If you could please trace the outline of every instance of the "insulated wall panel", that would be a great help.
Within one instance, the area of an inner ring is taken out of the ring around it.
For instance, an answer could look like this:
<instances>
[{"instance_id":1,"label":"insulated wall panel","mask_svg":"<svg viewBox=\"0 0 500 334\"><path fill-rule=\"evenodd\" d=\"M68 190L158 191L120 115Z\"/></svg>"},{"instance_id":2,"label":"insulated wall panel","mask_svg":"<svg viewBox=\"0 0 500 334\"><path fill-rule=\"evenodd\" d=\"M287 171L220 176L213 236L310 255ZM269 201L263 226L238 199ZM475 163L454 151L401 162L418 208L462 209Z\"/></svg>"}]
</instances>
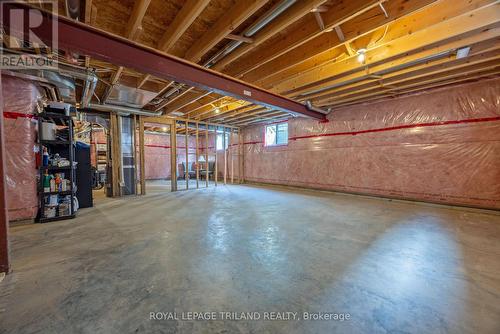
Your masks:
<instances>
[{"instance_id":1,"label":"insulated wall panel","mask_svg":"<svg viewBox=\"0 0 500 334\"><path fill-rule=\"evenodd\" d=\"M8 212L10 221L35 218L38 210L35 145L37 124L33 116L37 101L40 95L36 86L29 82L7 76L2 76L2 86L4 109L4 124L6 144L6 173Z\"/></svg>"},{"instance_id":2,"label":"insulated wall panel","mask_svg":"<svg viewBox=\"0 0 500 334\"><path fill-rule=\"evenodd\" d=\"M166 179L171 177L171 173L170 142L170 135L161 134L145 133L145 146L144 150L145 156L145 177L147 180L156 179Z\"/></svg>"},{"instance_id":3,"label":"insulated wall panel","mask_svg":"<svg viewBox=\"0 0 500 334\"><path fill-rule=\"evenodd\" d=\"M255 126L244 129L245 152L245 179L250 181L289 185L453 204L500 209L500 79L484 81L427 92L376 103L351 106L336 110L329 114L327 123L298 117L289 121L289 142L287 146L265 147L263 141L264 125Z\"/></svg>"}]
</instances>

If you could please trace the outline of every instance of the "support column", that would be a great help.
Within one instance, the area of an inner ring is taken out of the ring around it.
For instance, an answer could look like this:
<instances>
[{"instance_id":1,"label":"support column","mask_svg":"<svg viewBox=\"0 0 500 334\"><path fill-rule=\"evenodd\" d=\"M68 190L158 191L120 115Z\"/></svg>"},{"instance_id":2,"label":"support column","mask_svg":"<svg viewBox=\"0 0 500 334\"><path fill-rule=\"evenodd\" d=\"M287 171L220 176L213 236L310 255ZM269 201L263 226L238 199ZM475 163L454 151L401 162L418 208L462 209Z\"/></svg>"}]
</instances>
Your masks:
<instances>
[{"instance_id":1,"label":"support column","mask_svg":"<svg viewBox=\"0 0 500 334\"><path fill-rule=\"evenodd\" d=\"M140 181L141 195L146 195L145 168L145 159L144 126L144 121L143 116L139 116L139 145L140 167Z\"/></svg>"},{"instance_id":2,"label":"support column","mask_svg":"<svg viewBox=\"0 0 500 334\"><path fill-rule=\"evenodd\" d=\"M138 178L138 171L137 146L137 142L136 137L138 133L137 128L137 124L138 124L137 120L138 116L137 115L133 115L132 120L132 130L133 128L132 135L132 143L133 150L132 150L134 165L134 195L138 195L139 194L138 189L138 183L139 185Z\"/></svg>"},{"instance_id":3,"label":"support column","mask_svg":"<svg viewBox=\"0 0 500 334\"><path fill-rule=\"evenodd\" d=\"M224 159L223 178L224 185L228 184L227 183L227 158L226 139L226 128L224 125L223 132L223 145Z\"/></svg>"},{"instance_id":4,"label":"support column","mask_svg":"<svg viewBox=\"0 0 500 334\"><path fill-rule=\"evenodd\" d=\"M234 129L232 128L230 129L229 144L229 152L230 160L231 164L230 171L231 184L234 184L234 160L233 139Z\"/></svg>"},{"instance_id":5,"label":"support column","mask_svg":"<svg viewBox=\"0 0 500 334\"><path fill-rule=\"evenodd\" d=\"M5 162L5 135L3 120L3 99L2 92L1 73L0 75L0 272L8 273L10 269L8 235L8 219L5 175L6 171Z\"/></svg>"},{"instance_id":6,"label":"support column","mask_svg":"<svg viewBox=\"0 0 500 334\"><path fill-rule=\"evenodd\" d=\"M206 188L210 187L209 186L209 172L208 174L209 166L209 126L210 125L206 124L206 134L205 141L206 139L205 156L205 164L206 176L205 174Z\"/></svg>"},{"instance_id":7,"label":"support column","mask_svg":"<svg viewBox=\"0 0 500 334\"><path fill-rule=\"evenodd\" d=\"M186 190L190 189L189 188L189 136L188 125L188 121L185 121L185 165L184 176L186 184Z\"/></svg>"},{"instance_id":8,"label":"support column","mask_svg":"<svg viewBox=\"0 0 500 334\"><path fill-rule=\"evenodd\" d=\"M177 123L175 120L171 126L171 132L170 130L171 136L170 142L171 150L171 190L172 192L177 191L177 140L176 142L177 136Z\"/></svg>"},{"instance_id":9,"label":"support column","mask_svg":"<svg viewBox=\"0 0 500 334\"><path fill-rule=\"evenodd\" d=\"M214 144L215 158L214 177L214 185L217 186L218 184L218 167L217 146L218 126L215 126L214 135Z\"/></svg>"},{"instance_id":10,"label":"support column","mask_svg":"<svg viewBox=\"0 0 500 334\"><path fill-rule=\"evenodd\" d=\"M244 182L244 141L243 143L244 137L241 129L242 128L238 129L238 147L239 151L238 162L238 167L239 171L238 180L239 184L245 183Z\"/></svg>"},{"instance_id":11,"label":"support column","mask_svg":"<svg viewBox=\"0 0 500 334\"><path fill-rule=\"evenodd\" d=\"M198 190L199 186L199 125L197 121L196 124L196 156L195 160L196 172L196 187Z\"/></svg>"}]
</instances>

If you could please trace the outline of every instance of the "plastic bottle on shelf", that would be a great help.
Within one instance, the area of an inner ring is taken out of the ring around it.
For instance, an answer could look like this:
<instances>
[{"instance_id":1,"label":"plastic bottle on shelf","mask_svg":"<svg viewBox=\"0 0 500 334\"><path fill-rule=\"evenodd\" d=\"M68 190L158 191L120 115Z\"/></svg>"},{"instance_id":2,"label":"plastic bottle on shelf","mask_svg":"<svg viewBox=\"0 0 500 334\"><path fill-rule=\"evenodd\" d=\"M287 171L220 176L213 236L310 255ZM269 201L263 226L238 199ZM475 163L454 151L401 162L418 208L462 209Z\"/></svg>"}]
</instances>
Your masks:
<instances>
[{"instance_id":1,"label":"plastic bottle on shelf","mask_svg":"<svg viewBox=\"0 0 500 334\"><path fill-rule=\"evenodd\" d=\"M43 179L43 188L44 192L50 192L51 190L51 176L49 175L47 170L46 169Z\"/></svg>"},{"instance_id":2,"label":"plastic bottle on shelf","mask_svg":"<svg viewBox=\"0 0 500 334\"><path fill-rule=\"evenodd\" d=\"M48 152L47 147L44 146L43 148L43 152L42 165L44 166L48 166L49 162L49 156Z\"/></svg>"},{"instance_id":3,"label":"plastic bottle on shelf","mask_svg":"<svg viewBox=\"0 0 500 334\"><path fill-rule=\"evenodd\" d=\"M55 180L52 176L50 179L50 186L49 188L50 192L55 192L56 190L56 185Z\"/></svg>"},{"instance_id":4,"label":"plastic bottle on shelf","mask_svg":"<svg viewBox=\"0 0 500 334\"><path fill-rule=\"evenodd\" d=\"M61 191L61 178L59 173L56 173L55 176L55 183L56 191Z\"/></svg>"}]
</instances>

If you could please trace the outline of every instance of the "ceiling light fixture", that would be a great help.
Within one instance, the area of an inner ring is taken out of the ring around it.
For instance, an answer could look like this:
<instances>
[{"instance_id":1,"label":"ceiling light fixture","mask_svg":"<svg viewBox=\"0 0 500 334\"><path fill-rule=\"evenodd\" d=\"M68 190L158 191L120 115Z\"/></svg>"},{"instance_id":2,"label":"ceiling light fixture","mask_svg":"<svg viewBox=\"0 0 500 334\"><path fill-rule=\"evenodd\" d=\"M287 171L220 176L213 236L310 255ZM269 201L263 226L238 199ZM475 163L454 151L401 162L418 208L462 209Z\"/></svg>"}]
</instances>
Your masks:
<instances>
[{"instance_id":1,"label":"ceiling light fixture","mask_svg":"<svg viewBox=\"0 0 500 334\"><path fill-rule=\"evenodd\" d=\"M459 49L458 48L456 55L456 59L459 59L466 58L469 54L471 48L469 47L464 47Z\"/></svg>"},{"instance_id":2,"label":"ceiling light fixture","mask_svg":"<svg viewBox=\"0 0 500 334\"><path fill-rule=\"evenodd\" d=\"M366 57L366 51L368 51L364 48L362 48L357 51L358 56L357 57L358 62L364 64Z\"/></svg>"}]
</instances>

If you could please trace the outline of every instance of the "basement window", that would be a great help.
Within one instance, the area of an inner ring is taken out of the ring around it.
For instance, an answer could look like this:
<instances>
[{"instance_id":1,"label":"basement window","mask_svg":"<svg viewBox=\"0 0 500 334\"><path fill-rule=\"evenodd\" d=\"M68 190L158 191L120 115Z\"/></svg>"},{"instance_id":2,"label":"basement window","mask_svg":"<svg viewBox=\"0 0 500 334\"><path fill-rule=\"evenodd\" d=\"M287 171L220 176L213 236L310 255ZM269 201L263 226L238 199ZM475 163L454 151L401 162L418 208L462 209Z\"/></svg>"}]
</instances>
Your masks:
<instances>
[{"instance_id":1,"label":"basement window","mask_svg":"<svg viewBox=\"0 0 500 334\"><path fill-rule=\"evenodd\" d=\"M216 150L218 151L226 149L226 150L228 149L229 139L229 133L226 133L225 136L225 144L223 138L224 134L217 134L216 145Z\"/></svg>"},{"instance_id":2,"label":"basement window","mask_svg":"<svg viewBox=\"0 0 500 334\"><path fill-rule=\"evenodd\" d=\"M288 141L288 123L279 123L277 124L267 125L265 129L265 146L287 145Z\"/></svg>"}]
</instances>

